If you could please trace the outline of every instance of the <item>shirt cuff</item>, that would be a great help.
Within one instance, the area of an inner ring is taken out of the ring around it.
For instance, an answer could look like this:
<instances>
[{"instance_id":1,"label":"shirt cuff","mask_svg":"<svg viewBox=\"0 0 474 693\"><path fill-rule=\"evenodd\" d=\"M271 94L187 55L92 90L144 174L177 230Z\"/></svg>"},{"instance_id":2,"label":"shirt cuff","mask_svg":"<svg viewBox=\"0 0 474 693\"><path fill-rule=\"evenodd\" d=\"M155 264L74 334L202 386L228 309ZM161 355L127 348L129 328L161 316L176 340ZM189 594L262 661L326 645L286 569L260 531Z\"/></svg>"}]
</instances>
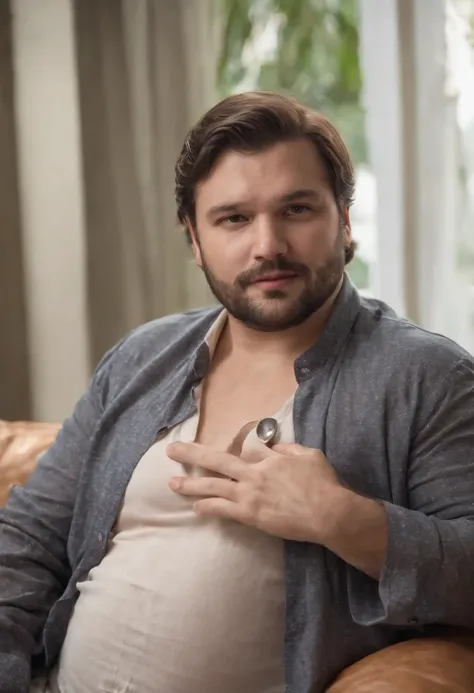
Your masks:
<instances>
[{"instance_id":1,"label":"shirt cuff","mask_svg":"<svg viewBox=\"0 0 474 693\"><path fill-rule=\"evenodd\" d=\"M349 601L352 616L355 622L363 626L388 625L413 628L428 623L435 623L441 620L445 611L444 600L441 593L436 599L436 587L443 559L443 547L435 521L422 513L384 502L388 520L388 543L386 557L379 581L374 580L354 568L349 567L348 580Z\"/></svg>"}]
</instances>

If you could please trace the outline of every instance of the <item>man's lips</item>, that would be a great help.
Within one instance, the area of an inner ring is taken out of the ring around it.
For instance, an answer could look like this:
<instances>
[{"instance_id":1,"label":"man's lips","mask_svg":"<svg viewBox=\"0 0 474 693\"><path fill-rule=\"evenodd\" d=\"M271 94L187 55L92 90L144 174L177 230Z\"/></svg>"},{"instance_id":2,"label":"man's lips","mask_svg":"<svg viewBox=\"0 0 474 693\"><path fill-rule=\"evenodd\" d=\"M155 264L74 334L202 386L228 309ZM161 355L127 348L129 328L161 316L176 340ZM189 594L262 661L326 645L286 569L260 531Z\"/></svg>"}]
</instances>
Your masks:
<instances>
[{"instance_id":1,"label":"man's lips","mask_svg":"<svg viewBox=\"0 0 474 693\"><path fill-rule=\"evenodd\" d=\"M265 275L261 277L254 281L254 283L264 283L281 281L287 279L293 278L298 275L294 272L274 272Z\"/></svg>"},{"instance_id":2,"label":"man's lips","mask_svg":"<svg viewBox=\"0 0 474 693\"><path fill-rule=\"evenodd\" d=\"M266 290L273 290L282 289L288 285L292 280L298 277L298 274L294 272L280 271L263 275L253 282L254 285Z\"/></svg>"}]
</instances>

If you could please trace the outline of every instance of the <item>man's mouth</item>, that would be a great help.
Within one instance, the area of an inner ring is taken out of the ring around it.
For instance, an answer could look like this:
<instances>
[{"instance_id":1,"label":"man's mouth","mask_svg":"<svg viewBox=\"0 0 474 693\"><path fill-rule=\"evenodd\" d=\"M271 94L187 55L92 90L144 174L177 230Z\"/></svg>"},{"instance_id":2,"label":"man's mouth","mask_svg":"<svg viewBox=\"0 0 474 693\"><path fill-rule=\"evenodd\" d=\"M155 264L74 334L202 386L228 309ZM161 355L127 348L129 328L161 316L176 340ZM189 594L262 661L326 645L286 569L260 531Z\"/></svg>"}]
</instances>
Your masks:
<instances>
[{"instance_id":1,"label":"man's mouth","mask_svg":"<svg viewBox=\"0 0 474 693\"><path fill-rule=\"evenodd\" d=\"M261 276L253 282L253 283L267 288L272 287L276 287L284 284L290 281L298 276L295 272L287 271L274 271Z\"/></svg>"}]
</instances>

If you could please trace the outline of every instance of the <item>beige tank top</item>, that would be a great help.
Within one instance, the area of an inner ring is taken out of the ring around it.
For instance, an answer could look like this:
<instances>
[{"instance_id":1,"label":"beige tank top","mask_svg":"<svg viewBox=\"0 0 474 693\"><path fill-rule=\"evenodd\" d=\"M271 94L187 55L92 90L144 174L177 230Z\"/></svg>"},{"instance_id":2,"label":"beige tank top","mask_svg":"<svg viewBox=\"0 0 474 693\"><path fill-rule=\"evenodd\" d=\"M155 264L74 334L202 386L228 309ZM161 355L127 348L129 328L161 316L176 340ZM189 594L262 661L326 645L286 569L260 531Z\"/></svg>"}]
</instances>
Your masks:
<instances>
[{"instance_id":1,"label":"beige tank top","mask_svg":"<svg viewBox=\"0 0 474 693\"><path fill-rule=\"evenodd\" d=\"M156 442L144 455L132 475L106 556L78 587L80 593L69 627L58 665L50 677L50 693L284 693L284 652L285 596L282 540L230 520L197 517L192 509L193 499L180 496L170 490L168 484L170 477L187 473L183 466L167 457L166 446L173 441L191 441L195 439L199 419L197 413ZM280 441L294 441L291 398L275 416L280 425ZM241 455L250 455L255 448L262 445L253 428L244 440Z\"/></svg>"}]
</instances>

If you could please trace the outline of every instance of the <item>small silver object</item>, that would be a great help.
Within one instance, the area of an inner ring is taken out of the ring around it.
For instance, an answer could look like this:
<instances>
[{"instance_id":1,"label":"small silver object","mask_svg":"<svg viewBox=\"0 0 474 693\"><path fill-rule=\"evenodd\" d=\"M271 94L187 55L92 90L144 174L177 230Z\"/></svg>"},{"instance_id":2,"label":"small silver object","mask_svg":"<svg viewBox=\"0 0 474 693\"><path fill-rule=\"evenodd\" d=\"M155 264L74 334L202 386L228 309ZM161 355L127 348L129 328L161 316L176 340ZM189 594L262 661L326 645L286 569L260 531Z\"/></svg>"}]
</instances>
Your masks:
<instances>
[{"instance_id":1,"label":"small silver object","mask_svg":"<svg viewBox=\"0 0 474 693\"><path fill-rule=\"evenodd\" d=\"M261 442L268 446L273 442L278 432L278 422L273 418L262 418L258 423L256 427L256 432L257 436Z\"/></svg>"}]
</instances>

